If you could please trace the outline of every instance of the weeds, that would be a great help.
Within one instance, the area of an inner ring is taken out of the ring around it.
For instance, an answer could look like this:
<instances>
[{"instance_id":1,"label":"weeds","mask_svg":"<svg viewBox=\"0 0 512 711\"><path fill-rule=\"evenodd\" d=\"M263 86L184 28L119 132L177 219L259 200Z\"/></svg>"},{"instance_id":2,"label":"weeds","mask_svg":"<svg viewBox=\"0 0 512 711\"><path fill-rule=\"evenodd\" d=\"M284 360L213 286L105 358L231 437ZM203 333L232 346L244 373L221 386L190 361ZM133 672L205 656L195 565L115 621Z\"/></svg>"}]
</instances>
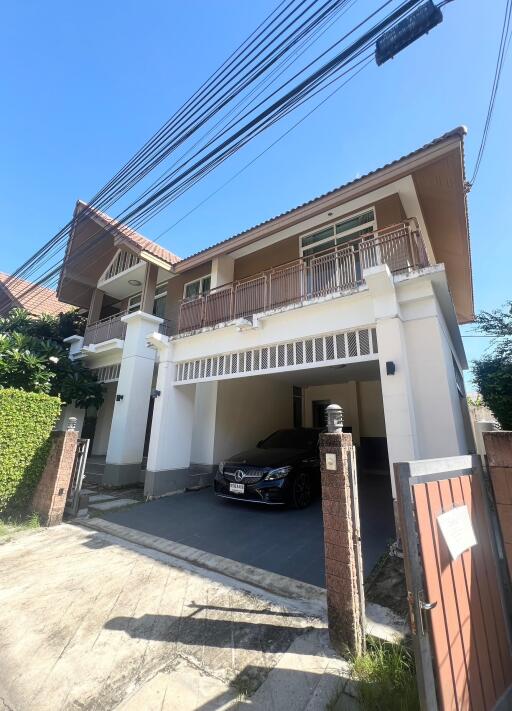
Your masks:
<instances>
[{"instance_id":1,"label":"weeds","mask_svg":"<svg viewBox=\"0 0 512 711\"><path fill-rule=\"evenodd\" d=\"M414 658L412 651L405 643L393 644L386 643L374 638L367 638L367 652L353 660L353 678L357 683L360 708L364 711L415 711L420 709L416 682Z\"/></svg>"},{"instance_id":2,"label":"weeds","mask_svg":"<svg viewBox=\"0 0 512 711\"><path fill-rule=\"evenodd\" d=\"M0 538L12 536L11 535L20 531L39 528L40 524L38 513L34 513L23 517L10 517L0 518Z\"/></svg>"}]
</instances>

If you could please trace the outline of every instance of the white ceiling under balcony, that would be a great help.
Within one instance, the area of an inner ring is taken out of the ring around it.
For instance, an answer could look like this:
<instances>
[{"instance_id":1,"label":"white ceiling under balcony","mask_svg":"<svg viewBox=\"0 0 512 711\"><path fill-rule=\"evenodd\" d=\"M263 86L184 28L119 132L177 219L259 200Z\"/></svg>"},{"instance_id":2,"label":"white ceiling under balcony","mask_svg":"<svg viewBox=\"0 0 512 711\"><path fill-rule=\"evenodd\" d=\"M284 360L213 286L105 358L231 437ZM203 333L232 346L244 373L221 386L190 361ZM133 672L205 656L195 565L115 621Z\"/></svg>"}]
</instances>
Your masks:
<instances>
[{"instance_id":1,"label":"white ceiling under balcony","mask_svg":"<svg viewBox=\"0 0 512 711\"><path fill-rule=\"evenodd\" d=\"M120 300L139 292L142 290L145 278L147 262L142 261L108 279L100 279L97 287L110 296ZM169 278L169 271L160 268L158 271L157 284ZM137 285L130 282L141 282Z\"/></svg>"}]
</instances>

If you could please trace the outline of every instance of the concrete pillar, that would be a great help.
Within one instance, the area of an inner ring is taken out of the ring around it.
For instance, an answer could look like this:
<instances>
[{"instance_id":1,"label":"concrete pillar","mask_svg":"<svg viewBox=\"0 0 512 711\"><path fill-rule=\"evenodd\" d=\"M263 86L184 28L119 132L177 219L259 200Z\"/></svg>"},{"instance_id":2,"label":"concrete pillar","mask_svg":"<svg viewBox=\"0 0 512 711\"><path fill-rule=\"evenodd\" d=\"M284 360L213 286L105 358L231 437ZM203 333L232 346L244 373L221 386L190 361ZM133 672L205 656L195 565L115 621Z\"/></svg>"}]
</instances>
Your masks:
<instances>
[{"instance_id":1,"label":"concrete pillar","mask_svg":"<svg viewBox=\"0 0 512 711\"><path fill-rule=\"evenodd\" d=\"M147 314L152 314L154 305L155 295L158 273L158 268L155 264L147 263L146 266L145 278L142 291L141 304L141 311Z\"/></svg>"},{"instance_id":2,"label":"concrete pillar","mask_svg":"<svg viewBox=\"0 0 512 711\"><path fill-rule=\"evenodd\" d=\"M216 257L212 260L211 279L211 289L228 284L233 281L234 273L234 258L228 255L224 255L222 256Z\"/></svg>"},{"instance_id":3,"label":"concrete pillar","mask_svg":"<svg viewBox=\"0 0 512 711\"><path fill-rule=\"evenodd\" d=\"M163 319L138 311L122 317L127 326L116 397L107 452L104 479L105 485L120 486L140 481L140 465L142 461L146 427L156 354L154 350L147 347L146 337L157 330Z\"/></svg>"},{"instance_id":4,"label":"concrete pillar","mask_svg":"<svg viewBox=\"0 0 512 711\"><path fill-rule=\"evenodd\" d=\"M97 322L100 318L103 301L104 294L99 288L95 288L92 295L87 321L87 325Z\"/></svg>"},{"instance_id":5,"label":"concrete pillar","mask_svg":"<svg viewBox=\"0 0 512 711\"><path fill-rule=\"evenodd\" d=\"M366 270L364 275L373 299L376 325L382 393L390 468L393 473L393 462L414 460L419 457L415 415L403 325L392 276L386 264ZM396 501L394 476L391 475L393 497Z\"/></svg>"},{"instance_id":6,"label":"concrete pillar","mask_svg":"<svg viewBox=\"0 0 512 711\"><path fill-rule=\"evenodd\" d=\"M161 393L155 400L145 482L145 493L149 496L158 496L185 488L189 482L189 472L194 420L195 385L176 385L176 365L172 359L172 343L160 350L160 359L156 389Z\"/></svg>"},{"instance_id":7,"label":"concrete pillar","mask_svg":"<svg viewBox=\"0 0 512 711\"><path fill-rule=\"evenodd\" d=\"M363 591L358 512L356 508L357 492L353 497L352 486L356 486L355 465L351 435L338 432L328 432L320 435L320 449L322 492L322 506L324 526L325 561L328 622L331 644L342 656L348 652L355 656L364 650L364 595Z\"/></svg>"},{"instance_id":8,"label":"concrete pillar","mask_svg":"<svg viewBox=\"0 0 512 711\"><path fill-rule=\"evenodd\" d=\"M213 381L209 382L196 384L194 411L194 423L191 454L191 461L195 464L206 466L211 469L215 462L214 448L215 444L216 419L218 387L218 381Z\"/></svg>"}]
</instances>

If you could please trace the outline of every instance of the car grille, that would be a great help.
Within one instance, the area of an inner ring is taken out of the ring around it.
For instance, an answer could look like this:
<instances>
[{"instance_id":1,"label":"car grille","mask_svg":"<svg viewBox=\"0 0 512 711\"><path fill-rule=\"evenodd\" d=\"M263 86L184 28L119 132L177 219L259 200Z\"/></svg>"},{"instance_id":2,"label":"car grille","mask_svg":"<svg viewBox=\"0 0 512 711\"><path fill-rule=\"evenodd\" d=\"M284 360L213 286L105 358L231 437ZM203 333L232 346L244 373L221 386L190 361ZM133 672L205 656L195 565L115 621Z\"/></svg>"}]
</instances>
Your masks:
<instances>
[{"instance_id":1,"label":"car grille","mask_svg":"<svg viewBox=\"0 0 512 711\"><path fill-rule=\"evenodd\" d=\"M241 467L231 467L227 470L225 466L223 474L226 480L232 482L238 481L241 483L249 484L258 482L266 475L269 470L268 469L243 466ZM241 470L244 474L243 478L240 480L235 479L235 472Z\"/></svg>"}]
</instances>

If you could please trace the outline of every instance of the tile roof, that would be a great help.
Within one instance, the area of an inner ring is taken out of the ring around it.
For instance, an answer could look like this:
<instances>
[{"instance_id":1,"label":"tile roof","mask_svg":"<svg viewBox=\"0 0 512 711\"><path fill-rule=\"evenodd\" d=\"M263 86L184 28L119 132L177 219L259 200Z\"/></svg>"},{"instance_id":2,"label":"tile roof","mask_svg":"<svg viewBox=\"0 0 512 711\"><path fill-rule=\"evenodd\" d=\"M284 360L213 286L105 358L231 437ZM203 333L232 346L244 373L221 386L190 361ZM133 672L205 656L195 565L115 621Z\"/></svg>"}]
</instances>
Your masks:
<instances>
[{"instance_id":1,"label":"tile roof","mask_svg":"<svg viewBox=\"0 0 512 711\"><path fill-rule=\"evenodd\" d=\"M127 243L138 251L145 251L171 265L175 264L182 259L163 247L150 240L134 230L130 227L82 201L78 201L81 208L90 211L95 217L101 221L108 227L113 227L117 234L118 238Z\"/></svg>"},{"instance_id":2,"label":"tile roof","mask_svg":"<svg viewBox=\"0 0 512 711\"><path fill-rule=\"evenodd\" d=\"M412 158L426 150L457 136L463 139L467 132L467 128L461 125L449 131L427 143L419 148L392 161L357 178L333 189L321 195L311 199L280 214L253 226L190 255L182 260L184 266L186 261L207 252L211 249L230 242L236 239L249 234L253 231L277 221L301 209L347 188L355 185L374 175L391 167L395 166L401 162Z\"/></svg>"},{"instance_id":3,"label":"tile roof","mask_svg":"<svg viewBox=\"0 0 512 711\"><path fill-rule=\"evenodd\" d=\"M30 293L23 295L26 290L33 285L32 283L18 278L9 283L10 275L4 273L0 273L0 313L5 313L13 308L23 308L33 315L38 316L44 314L55 315L68 311L74 307L59 300L55 291L42 286L35 287Z\"/></svg>"}]
</instances>

